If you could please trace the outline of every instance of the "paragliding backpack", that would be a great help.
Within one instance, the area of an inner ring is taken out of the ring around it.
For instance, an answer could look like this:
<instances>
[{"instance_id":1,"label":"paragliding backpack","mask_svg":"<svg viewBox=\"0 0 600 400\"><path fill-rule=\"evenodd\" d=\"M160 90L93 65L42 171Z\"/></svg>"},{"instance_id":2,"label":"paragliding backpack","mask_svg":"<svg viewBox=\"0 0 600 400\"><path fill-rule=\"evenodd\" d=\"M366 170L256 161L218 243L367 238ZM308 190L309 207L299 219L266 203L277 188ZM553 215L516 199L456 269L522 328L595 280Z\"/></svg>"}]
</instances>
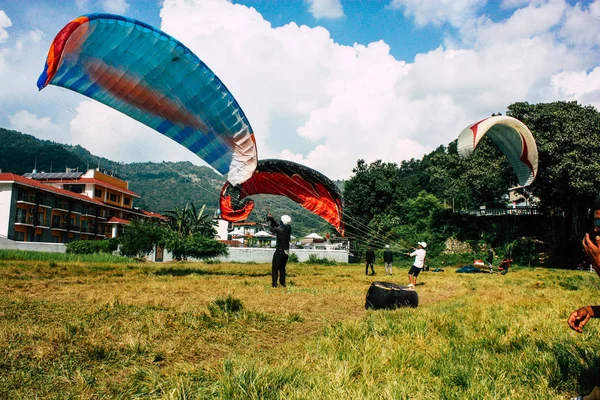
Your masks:
<instances>
[{"instance_id":1,"label":"paragliding backpack","mask_svg":"<svg viewBox=\"0 0 600 400\"><path fill-rule=\"evenodd\" d=\"M400 286L392 283L376 281L372 283L367 293L365 307L367 309L394 309L400 307L418 307L418 297L417 292L406 287Z\"/></svg>"}]
</instances>

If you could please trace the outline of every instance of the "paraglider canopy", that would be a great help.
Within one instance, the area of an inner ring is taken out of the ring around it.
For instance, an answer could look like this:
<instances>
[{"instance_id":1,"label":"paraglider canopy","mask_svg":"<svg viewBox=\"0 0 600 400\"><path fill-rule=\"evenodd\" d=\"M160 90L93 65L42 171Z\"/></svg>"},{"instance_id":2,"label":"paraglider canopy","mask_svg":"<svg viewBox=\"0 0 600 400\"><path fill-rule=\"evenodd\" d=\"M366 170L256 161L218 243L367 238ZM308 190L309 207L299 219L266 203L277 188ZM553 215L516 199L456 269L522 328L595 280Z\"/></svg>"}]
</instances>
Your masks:
<instances>
[{"instance_id":1,"label":"paraglider canopy","mask_svg":"<svg viewBox=\"0 0 600 400\"><path fill-rule=\"evenodd\" d=\"M197 155L219 172L228 175L228 180L234 184L239 184L250 178L256 166L257 154L253 131L244 113L233 96L220 79L187 47L169 35L145 23L118 15L106 14L91 14L79 17L68 23L57 35L50 47L46 62L37 84L40 90L50 84L70 89L115 109L172 139Z\"/></svg>"},{"instance_id":2,"label":"paraglider canopy","mask_svg":"<svg viewBox=\"0 0 600 400\"><path fill-rule=\"evenodd\" d=\"M284 196L299 204L304 208L321 217L327 221L343 235L342 210L342 196L338 187L328 178L319 172L300 164L285 160L268 159L259 161L256 169L251 178L239 185L234 185L229 181L225 183L221 191L220 203L221 217L227 221L236 222L246 220L254 208L254 202L247 197L258 194L266 194ZM284 223L287 216L281 216Z\"/></svg>"},{"instance_id":3,"label":"paraglider canopy","mask_svg":"<svg viewBox=\"0 0 600 400\"><path fill-rule=\"evenodd\" d=\"M508 159L514 170L521 186L527 186L531 184L537 175L538 167L538 153L536 144L533 136L527 126L517 119L507 116L494 116L482 120L474 124L470 125L461 132L458 139L458 153L464 157L469 157L474 151L481 139L486 135L498 146Z\"/></svg>"}]
</instances>

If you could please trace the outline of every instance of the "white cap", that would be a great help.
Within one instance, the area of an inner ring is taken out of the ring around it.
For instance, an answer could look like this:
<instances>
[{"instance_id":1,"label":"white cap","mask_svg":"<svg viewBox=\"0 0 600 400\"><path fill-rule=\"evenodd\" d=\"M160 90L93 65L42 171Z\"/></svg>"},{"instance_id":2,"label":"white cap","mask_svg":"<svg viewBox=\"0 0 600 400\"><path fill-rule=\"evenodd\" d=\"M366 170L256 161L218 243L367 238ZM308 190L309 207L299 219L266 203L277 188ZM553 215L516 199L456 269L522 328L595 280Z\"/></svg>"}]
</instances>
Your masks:
<instances>
[{"instance_id":1,"label":"white cap","mask_svg":"<svg viewBox=\"0 0 600 400\"><path fill-rule=\"evenodd\" d=\"M292 221L291 217L288 215L284 215L281 217L281 221L286 225L289 225Z\"/></svg>"},{"instance_id":2,"label":"white cap","mask_svg":"<svg viewBox=\"0 0 600 400\"><path fill-rule=\"evenodd\" d=\"M427 246L426 242L418 242L418 245L422 246L424 248L428 247Z\"/></svg>"},{"instance_id":3,"label":"white cap","mask_svg":"<svg viewBox=\"0 0 600 400\"><path fill-rule=\"evenodd\" d=\"M384 246L387 248L390 248L390 246L388 245Z\"/></svg>"}]
</instances>

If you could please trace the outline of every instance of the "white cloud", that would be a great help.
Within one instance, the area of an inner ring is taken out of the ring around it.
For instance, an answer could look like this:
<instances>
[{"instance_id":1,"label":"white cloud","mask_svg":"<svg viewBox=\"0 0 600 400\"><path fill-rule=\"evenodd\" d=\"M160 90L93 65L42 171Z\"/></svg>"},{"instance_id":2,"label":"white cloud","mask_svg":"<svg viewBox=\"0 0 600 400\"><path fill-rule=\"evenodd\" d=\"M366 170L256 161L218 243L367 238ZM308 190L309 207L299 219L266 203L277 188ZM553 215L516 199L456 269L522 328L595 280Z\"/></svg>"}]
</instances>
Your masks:
<instances>
[{"instance_id":1,"label":"white cloud","mask_svg":"<svg viewBox=\"0 0 600 400\"><path fill-rule=\"evenodd\" d=\"M310 5L309 9L312 15L317 19L335 19L343 17L344 13L342 5L340 0L306 0Z\"/></svg>"},{"instance_id":2,"label":"white cloud","mask_svg":"<svg viewBox=\"0 0 600 400\"><path fill-rule=\"evenodd\" d=\"M600 0L596 0L586 8L582 8L581 4L577 3L574 7L567 10L566 15L566 20L559 33L571 44L580 47L596 47L600 45Z\"/></svg>"},{"instance_id":3,"label":"white cloud","mask_svg":"<svg viewBox=\"0 0 600 400\"><path fill-rule=\"evenodd\" d=\"M396 9L403 9L405 17L414 17L415 22L418 26L422 26L430 24L437 25L448 23L453 26L458 27L474 19L478 11L486 4L487 0L392 0L390 7Z\"/></svg>"},{"instance_id":4,"label":"white cloud","mask_svg":"<svg viewBox=\"0 0 600 400\"><path fill-rule=\"evenodd\" d=\"M30 102L31 97L35 97L39 98L36 86L36 80L44 64L48 47L44 42L45 35L37 29L25 32L15 37L11 37L11 40L2 48L0 48L0 88L0 102L4 107L22 102Z\"/></svg>"},{"instance_id":5,"label":"white cloud","mask_svg":"<svg viewBox=\"0 0 600 400\"><path fill-rule=\"evenodd\" d=\"M583 104L591 104L600 110L600 67L597 67L587 74L585 71L560 72L552 77L552 84L556 92L557 97L563 99L576 100Z\"/></svg>"},{"instance_id":6,"label":"white cloud","mask_svg":"<svg viewBox=\"0 0 600 400\"><path fill-rule=\"evenodd\" d=\"M51 117L40 117L33 113L27 110L20 110L9 116L9 119L11 129L30 134L42 139L66 143L70 143L70 139L64 127L58 124L53 123Z\"/></svg>"},{"instance_id":7,"label":"white cloud","mask_svg":"<svg viewBox=\"0 0 600 400\"><path fill-rule=\"evenodd\" d=\"M554 0L538 4L533 3L524 8L516 10L510 18L505 21L498 22L494 22L487 18L480 18L476 26L467 25L462 28L463 39L468 40L473 39L480 47L497 43L510 43L515 40L532 38L539 35L551 35L551 30L560 23L568 6L563 0Z\"/></svg>"},{"instance_id":8,"label":"white cloud","mask_svg":"<svg viewBox=\"0 0 600 400\"><path fill-rule=\"evenodd\" d=\"M11 27L12 23L10 19L3 10L0 10L0 43L2 43L6 41L9 35L5 28Z\"/></svg>"},{"instance_id":9,"label":"white cloud","mask_svg":"<svg viewBox=\"0 0 600 400\"><path fill-rule=\"evenodd\" d=\"M129 7L129 5L126 0L102 0L102 4L104 11L109 12L107 13L121 14L125 14Z\"/></svg>"}]
</instances>

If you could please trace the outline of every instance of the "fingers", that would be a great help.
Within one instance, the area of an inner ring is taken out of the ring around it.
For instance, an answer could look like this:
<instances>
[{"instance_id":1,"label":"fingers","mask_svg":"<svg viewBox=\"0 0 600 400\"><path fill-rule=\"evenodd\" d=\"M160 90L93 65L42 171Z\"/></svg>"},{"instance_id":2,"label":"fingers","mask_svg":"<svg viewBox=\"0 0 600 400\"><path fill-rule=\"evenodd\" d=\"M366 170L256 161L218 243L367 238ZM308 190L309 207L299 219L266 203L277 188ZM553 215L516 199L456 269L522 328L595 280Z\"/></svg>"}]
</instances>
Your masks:
<instances>
[{"instance_id":1,"label":"fingers","mask_svg":"<svg viewBox=\"0 0 600 400\"><path fill-rule=\"evenodd\" d=\"M586 233L582 241L582 246L584 250L587 253L589 251L589 247L590 247L592 243L588 233Z\"/></svg>"},{"instance_id":2,"label":"fingers","mask_svg":"<svg viewBox=\"0 0 600 400\"><path fill-rule=\"evenodd\" d=\"M591 317L591 315L588 311L586 307L583 307L573 312L572 312L567 321L569 326L572 329L582 334L582 329L587 323Z\"/></svg>"},{"instance_id":3,"label":"fingers","mask_svg":"<svg viewBox=\"0 0 600 400\"><path fill-rule=\"evenodd\" d=\"M581 333L583 331L582 330L579 326L578 317L578 315L577 311L573 311L575 312L572 312L567 321L570 328L576 331Z\"/></svg>"}]
</instances>

